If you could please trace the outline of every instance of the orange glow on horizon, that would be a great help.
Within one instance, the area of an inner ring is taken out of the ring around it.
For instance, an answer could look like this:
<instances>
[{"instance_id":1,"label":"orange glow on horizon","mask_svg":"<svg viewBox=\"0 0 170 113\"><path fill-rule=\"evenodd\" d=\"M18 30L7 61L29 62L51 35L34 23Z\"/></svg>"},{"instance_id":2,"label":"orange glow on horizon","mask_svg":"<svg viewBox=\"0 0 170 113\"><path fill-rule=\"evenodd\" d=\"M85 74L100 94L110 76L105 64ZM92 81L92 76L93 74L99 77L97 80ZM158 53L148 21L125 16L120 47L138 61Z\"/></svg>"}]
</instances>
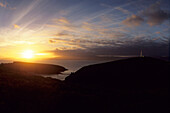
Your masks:
<instances>
[{"instance_id":1,"label":"orange glow on horizon","mask_svg":"<svg viewBox=\"0 0 170 113\"><path fill-rule=\"evenodd\" d=\"M0 57L2 59L16 61L22 61L31 62L35 62L39 60L43 60L56 58L59 59L64 57L59 54L57 55L52 52L45 51L46 48L43 46L32 45L22 44L24 45L19 45L18 47L18 45L14 47L10 47L10 46L7 48L0 49L0 52L4 54L1 54Z\"/></svg>"}]
</instances>

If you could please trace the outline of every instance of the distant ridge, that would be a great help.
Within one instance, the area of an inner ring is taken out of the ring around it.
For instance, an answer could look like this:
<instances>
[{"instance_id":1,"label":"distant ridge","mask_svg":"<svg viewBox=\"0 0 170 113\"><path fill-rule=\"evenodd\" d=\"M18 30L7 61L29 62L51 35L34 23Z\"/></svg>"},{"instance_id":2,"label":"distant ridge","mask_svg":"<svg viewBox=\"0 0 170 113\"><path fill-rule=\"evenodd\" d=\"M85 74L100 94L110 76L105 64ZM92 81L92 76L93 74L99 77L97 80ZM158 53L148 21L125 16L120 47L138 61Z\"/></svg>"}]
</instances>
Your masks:
<instances>
[{"instance_id":1,"label":"distant ridge","mask_svg":"<svg viewBox=\"0 0 170 113\"><path fill-rule=\"evenodd\" d=\"M1 63L0 68L0 70L5 71L24 72L36 74L60 74L62 72L66 71L67 69L63 67L58 65L46 64L37 63L21 62L16 61L12 63Z\"/></svg>"}]
</instances>

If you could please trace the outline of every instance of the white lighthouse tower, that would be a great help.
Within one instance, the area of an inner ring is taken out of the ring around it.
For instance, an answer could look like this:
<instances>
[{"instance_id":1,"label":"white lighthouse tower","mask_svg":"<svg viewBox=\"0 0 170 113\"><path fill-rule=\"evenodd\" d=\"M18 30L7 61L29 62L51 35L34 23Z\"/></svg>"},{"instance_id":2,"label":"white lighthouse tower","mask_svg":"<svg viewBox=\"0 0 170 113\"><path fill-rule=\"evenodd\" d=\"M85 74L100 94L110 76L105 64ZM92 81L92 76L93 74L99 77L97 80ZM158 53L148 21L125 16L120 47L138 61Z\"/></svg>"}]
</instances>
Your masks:
<instances>
[{"instance_id":1,"label":"white lighthouse tower","mask_svg":"<svg viewBox=\"0 0 170 113\"><path fill-rule=\"evenodd\" d=\"M143 54L142 50L141 49L140 56L140 57L144 57Z\"/></svg>"}]
</instances>

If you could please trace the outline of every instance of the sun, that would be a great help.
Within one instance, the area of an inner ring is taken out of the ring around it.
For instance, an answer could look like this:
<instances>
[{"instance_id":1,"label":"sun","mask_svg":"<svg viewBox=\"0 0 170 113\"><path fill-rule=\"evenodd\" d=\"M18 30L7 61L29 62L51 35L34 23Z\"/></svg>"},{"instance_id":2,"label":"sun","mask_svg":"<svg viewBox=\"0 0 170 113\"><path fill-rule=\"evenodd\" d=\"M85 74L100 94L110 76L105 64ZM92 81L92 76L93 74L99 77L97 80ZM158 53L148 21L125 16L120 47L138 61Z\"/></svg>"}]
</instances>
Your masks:
<instances>
[{"instance_id":1,"label":"sun","mask_svg":"<svg viewBox=\"0 0 170 113\"><path fill-rule=\"evenodd\" d=\"M22 53L22 57L28 59L30 59L34 57L34 51L30 50L26 50Z\"/></svg>"}]
</instances>

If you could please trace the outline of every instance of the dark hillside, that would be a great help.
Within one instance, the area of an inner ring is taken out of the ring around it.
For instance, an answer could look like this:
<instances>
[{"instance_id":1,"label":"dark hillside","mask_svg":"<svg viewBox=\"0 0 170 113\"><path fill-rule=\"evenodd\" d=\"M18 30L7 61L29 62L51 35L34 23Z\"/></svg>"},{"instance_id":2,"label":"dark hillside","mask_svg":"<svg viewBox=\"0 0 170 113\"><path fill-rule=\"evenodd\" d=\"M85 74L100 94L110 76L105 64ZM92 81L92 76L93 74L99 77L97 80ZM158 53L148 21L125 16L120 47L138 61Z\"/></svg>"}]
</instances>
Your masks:
<instances>
[{"instance_id":1,"label":"dark hillside","mask_svg":"<svg viewBox=\"0 0 170 113\"><path fill-rule=\"evenodd\" d=\"M62 83L61 81L49 78L45 78L40 76L36 76L25 73L17 72L1 72L0 75L0 112L3 113L18 113L22 112L27 113L41 113L50 112L51 109L52 111L51 107L54 107L59 101L60 90L62 85Z\"/></svg>"},{"instance_id":2,"label":"dark hillside","mask_svg":"<svg viewBox=\"0 0 170 113\"><path fill-rule=\"evenodd\" d=\"M87 86L89 85L92 87L93 85L96 86L109 88L107 87L115 87L115 88L119 87L126 88L124 87L133 88L147 88L152 87L167 86L168 78L168 77L170 73L170 63L165 61L148 57L140 58L130 58L128 59L115 61L101 64L92 65L81 68L81 69L67 77L66 80L68 82L76 83Z\"/></svg>"},{"instance_id":3,"label":"dark hillside","mask_svg":"<svg viewBox=\"0 0 170 113\"><path fill-rule=\"evenodd\" d=\"M93 109L95 112L118 113L168 113L169 109L168 99L169 99L168 93L169 87L170 63L168 62L152 58L147 57L143 58L133 58L122 60L105 63L87 66L82 68L76 72L67 77L65 81L68 84L79 87L79 91L83 90L81 89L87 90L96 96L91 96L89 100L87 99L84 100L88 106L92 106L94 103ZM75 103L79 103L80 100L75 101L77 97L73 98L69 98Z\"/></svg>"}]
</instances>

